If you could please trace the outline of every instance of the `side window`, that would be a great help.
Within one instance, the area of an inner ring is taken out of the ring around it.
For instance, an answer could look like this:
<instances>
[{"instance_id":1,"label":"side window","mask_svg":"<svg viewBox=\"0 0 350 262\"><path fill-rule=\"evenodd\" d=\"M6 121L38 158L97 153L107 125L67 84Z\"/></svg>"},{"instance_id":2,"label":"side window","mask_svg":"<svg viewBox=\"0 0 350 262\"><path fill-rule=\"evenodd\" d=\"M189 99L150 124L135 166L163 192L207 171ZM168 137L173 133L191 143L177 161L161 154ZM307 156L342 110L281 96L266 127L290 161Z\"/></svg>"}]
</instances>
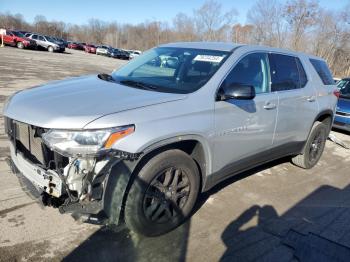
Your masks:
<instances>
[{"instance_id":1,"label":"side window","mask_svg":"<svg viewBox=\"0 0 350 262\"><path fill-rule=\"evenodd\" d=\"M45 38L42 36L38 36L38 39L41 41L45 41Z\"/></svg>"},{"instance_id":2,"label":"side window","mask_svg":"<svg viewBox=\"0 0 350 262\"><path fill-rule=\"evenodd\" d=\"M38 38L38 36L36 35L32 35L32 39L37 40Z\"/></svg>"},{"instance_id":3,"label":"side window","mask_svg":"<svg viewBox=\"0 0 350 262\"><path fill-rule=\"evenodd\" d=\"M270 54L271 76L271 91L282 91L296 89L301 88L299 76L299 72L296 59L294 56L283 55L279 54Z\"/></svg>"},{"instance_id":4,"label":"side window","mask_svg":"<svg viewBox=\"0 0 350 262\"><path fill-rule=\"evenodd\" d=\"M306 73L302 64L299 58L295 58L296 60L299 73L300 82L300 86L301 88L305 87L306 84L308 80L307 77Z\"/></svg>"},{"instance_id":5,"label":"side window","mask_svg":"<svg viewBox=\"0 0 350 262\"><path fill-rule=\"evenodd\" d=\"M333 78L333 77L325 61L314 59L310 59L311 64L312 64L322 81L324 85L333 85L335 84Z\"/></svg>"},{"instance_id":6,"label":"side window","mask_svg":"<svg viewBox=\"0 0 350 262\"><path fill-rule=\"evenodd\" d=\"M224 86L229 85L239 84L248 85L254 86L256 94L269 92L269 78L268 59L268 55L264 53L253 53L249 54L240 60L231 71L226 78L223 83Z\"/></svg>"}]
</instances>

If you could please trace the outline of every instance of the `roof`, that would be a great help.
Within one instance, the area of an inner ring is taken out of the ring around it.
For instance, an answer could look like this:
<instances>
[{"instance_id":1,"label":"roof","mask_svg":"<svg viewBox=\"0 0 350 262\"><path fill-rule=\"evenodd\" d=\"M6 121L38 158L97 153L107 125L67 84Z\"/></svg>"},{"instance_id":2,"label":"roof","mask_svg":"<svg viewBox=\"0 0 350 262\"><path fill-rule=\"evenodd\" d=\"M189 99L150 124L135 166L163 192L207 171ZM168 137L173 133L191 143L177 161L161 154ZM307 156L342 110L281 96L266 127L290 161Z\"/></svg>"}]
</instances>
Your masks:
<instances>
[{"instance_id":1,"label":"roof","mask_svg":"<svg viewBox=\"0 0 350 262\"><path fill-rule=\"evenodd\" d=\"M268 52L277 52L296 55L305 55L306 57L315 59L324 60L324 59L311 54L308 54L287 49L271 47L262 45L252 45L240 44L229 42L175 42L177 43L173 43L163 44L159 46L162 47L175 47L184 48L205 49L223 51L233 51L235 48L239 47L244 46L253 50L264 50Z\"/></svg>"},{"instance_id":2,"label":"roof","mask_svg":"<svg viewBox=\"0 0 350 262\"><path fill-rule=\"evenodd\" d=\"M241 44L237 44L228 42L177 42L175 43L171 43L160 45L160 47L171 47L188 48L201 49L205 49L221 51L231 51L237 47L242 46Z\"/></svg>"}]
</instances>

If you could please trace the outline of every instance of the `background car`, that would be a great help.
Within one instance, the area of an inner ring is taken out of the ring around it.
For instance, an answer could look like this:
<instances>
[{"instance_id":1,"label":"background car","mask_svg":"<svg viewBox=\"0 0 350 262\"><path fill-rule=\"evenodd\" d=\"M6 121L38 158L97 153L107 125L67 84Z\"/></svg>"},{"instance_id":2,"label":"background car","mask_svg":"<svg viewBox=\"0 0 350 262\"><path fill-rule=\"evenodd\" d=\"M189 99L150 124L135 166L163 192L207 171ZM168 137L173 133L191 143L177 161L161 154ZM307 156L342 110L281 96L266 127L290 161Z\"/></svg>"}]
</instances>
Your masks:
<instances>
[{"instance_id":1,"label":"background car","mask_svg":"<svg viewBox=\"0 0 350 262\"><path fill-rule=\"evenodd\" d=\"M113 50L112 48L112 51L110 55L111 57L125 60L129 60L130 57L129 52L126 51L121 49L114 48Z\"/></svg>"},{"instance_id":2,"label":"background car","mask_svg":"<svg viewBox=\"0 0 350 262\"><path fill-rule=\"evenodd\" d=\"M102 46L98 46L96 50L96 54L99 55L103 55L110 56L113 51L113 48L110 46L104 45L100 45Z\"/></svg>"},{"instance_id":3,"label":"background car","mask_svg":"<svg viewBox=\"0 0 350 262\"><path fill-rule=\"evenodd\" d=\"M345 78L339 81L337 85L338 88L340 92L336 110L336 114L333 126L334 127L350 132L350 76L349 78Z\"/></svg>"},{"instance_id":4,"label":"background car","mask_svg":"<svg viewBox=\"0 0 350 262\"><path fill-rule=\"evenodd\" d=\"M52 39L57 40L55 41L62 43L66 48L68 44L66 40L62 39L63 38L53 37L51 36Z\"/></svg>"},{"instance_id":5,"label":"background car","mask_svg":"<svg viewBox=\"0 0 350 262\"><path fill-rule=\"evenodd\" d=\"M80 50L84 50L83 44L82 46L80 43L76 42L71 42L69 43L68 43L67 47L70 49Z\"/></svg>"},{"instance_id":6,"label":"background car","mask_svg":"<svg viewBox=\"0 0 350 262\"><path fill-rule=\"evenodd\" d=\"M4 40L4 44L14 46L21 49L26 48L33 48L33 49L37 47L36 42L24 36L21 32L17 31L10 30L6 30L6 36L5 34L3 38Z\"/></svg>"},{"instance_id":7,"label":"background car","mask_svg":"<svg viewBox=\"0 0 350 262\"><path fill-rule=\"evenodd\" d=\"M88 53L91 53L96 54L96 46L91 44L86 44L84 47L84 51Z\"/></svg>"},{"instance_id":8,"label":"background car","mask_svg":"<svg viewBox=\"0 0 350 262\"><path fill-rule=\"evenodd\" d=\"M31 34L30 33L29 38L35 41L39 49L40 48L46 50L50 52L63 52L65 51L65 47L63 43L58 42L50 37L51 36L46 36L38 34Z\"/></svg>"},{"instance_id":9,"label":"background car","mask_svg":"<svg viewBox=\"0 0 350 262\"><path fill-rule=\"evenodd\" d=\"M137 50L132 50L128 52L130 53L129 58L132 59L140 55L142 52Z\"/></svg>"}]
</instances>

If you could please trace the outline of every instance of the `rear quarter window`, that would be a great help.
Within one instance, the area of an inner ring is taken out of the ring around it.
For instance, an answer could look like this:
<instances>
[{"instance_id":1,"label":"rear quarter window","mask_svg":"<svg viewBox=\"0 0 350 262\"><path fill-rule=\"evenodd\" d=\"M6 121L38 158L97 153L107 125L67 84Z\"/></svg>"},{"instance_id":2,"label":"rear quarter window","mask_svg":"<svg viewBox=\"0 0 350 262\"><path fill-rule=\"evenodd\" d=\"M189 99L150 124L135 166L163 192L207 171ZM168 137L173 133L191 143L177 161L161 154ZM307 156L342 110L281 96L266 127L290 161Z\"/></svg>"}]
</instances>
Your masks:
<instances>
[{"instance_id":1,"label":"rear quarter window","mask_svg":"<svg viewBox=\"0 0 350 262\"><path fill-rule=\"evenodd\" d=\"M314 59L310 59L310 61L314 68L318 74L324 85L334 85L334 82L332 74L329 69L325 61Z\"/></svg>"}]
</instances>

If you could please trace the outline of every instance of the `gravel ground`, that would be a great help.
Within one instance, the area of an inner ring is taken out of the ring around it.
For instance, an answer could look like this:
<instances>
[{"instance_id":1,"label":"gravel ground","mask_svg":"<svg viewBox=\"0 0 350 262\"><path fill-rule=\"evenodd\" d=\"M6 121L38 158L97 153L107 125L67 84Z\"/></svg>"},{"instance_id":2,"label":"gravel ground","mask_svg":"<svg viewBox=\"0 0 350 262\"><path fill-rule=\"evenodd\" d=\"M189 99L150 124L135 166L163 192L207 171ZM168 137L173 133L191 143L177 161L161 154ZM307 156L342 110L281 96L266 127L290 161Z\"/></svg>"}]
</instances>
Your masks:
<instances>
[{"instance_id":1,"label":"gravel ground","mask_svg":"<svg viewBox=\"0 0 350 262\"><path fill-rule=\"evenodd\" d=\"M285 159L279 160L228 180L200 197L197 211L189 221L174 231L164 236L156 238L148 238L140 237L123 228L113 230L93 225L77 223L70 215L60 215L57 210L50 208L43 208L25 193L17 179L10 171L4 160L8 153L7 144L3 128L3 119L1 115L0 127L0 261L136 261L215 261L219 260L236 261L294 261L297 257L302 260L316 254L320 259L333 260L339 257L345 261L350 259L350 211L349 207L350 193L350 151L327 140L325 152L317 166L311 170L302 170L292 165ZM70 50L63 54L24 50L8 47L0 49L0 111L6 97L18 90L42 84L49 81L68 77L101 72L109 72L123 64L123 61ZM350 134L333 131L337 137L350 144Z\"/></svg>"}]
</instances>

